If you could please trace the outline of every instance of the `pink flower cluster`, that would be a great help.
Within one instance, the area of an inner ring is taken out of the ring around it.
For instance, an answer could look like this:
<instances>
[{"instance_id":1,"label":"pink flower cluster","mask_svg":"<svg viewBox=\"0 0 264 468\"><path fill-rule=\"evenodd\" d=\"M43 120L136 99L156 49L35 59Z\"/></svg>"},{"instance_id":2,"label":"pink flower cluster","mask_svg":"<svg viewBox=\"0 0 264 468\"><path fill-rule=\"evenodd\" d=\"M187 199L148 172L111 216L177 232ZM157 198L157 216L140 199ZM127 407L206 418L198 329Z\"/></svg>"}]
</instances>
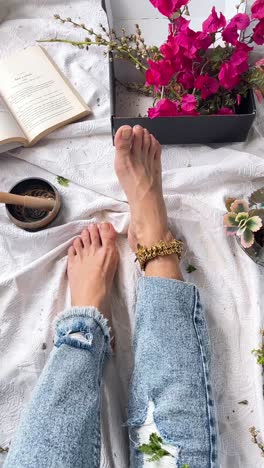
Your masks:
<instances>
[{"instance_id":1,"label":"pink flower cluster","mask_svg":"<svg viewBox=\"0 0 264 468\"><path fill-rule=\"evenodd\" d=\"M172 101L168 99L161 99L158 103L156 107L149 109L149 118L162 117L170 116L187 115L198 115L197 108L197 102L195 96L190 94L185 94L182 98L180 102L178 101Z\"/></svg>"},{"instance_id":2,"label":"pink flower cluster","mask_svg":"<svg viewBox=\"0 0 264 468\"><path fill-rule=\"evenodd\" d=\"M241 100L239 89L243 82L243 76L249 69L249 55L252 48L248 44L254 42L259 45L264 44L264 0L256 0L252 7L251 16L244 13L238 13L228 22L223 14L217 12L213 6L210 16L203 22L202 31L195 31L190 28L190 22L184 17L184 13L190 0L150 0L153 5L164 15L170 19L169 34L166 42L160 47L159 51L153 59L148 61L148 69L146 73L146 86L152 86L160 99L156 107L149 109L149 118L182 115L198 115L203 105L203 101L208 102L233 92L236 94L235 102L238 106ZM216 113L225 114L234 112L234 107L219 104ZM245 40L246 30L252 22L254 26L249 42ZM212 46L220 35L226 46ZM216 47L219 57L214 55Z\"/></svg>"}]
</instances>

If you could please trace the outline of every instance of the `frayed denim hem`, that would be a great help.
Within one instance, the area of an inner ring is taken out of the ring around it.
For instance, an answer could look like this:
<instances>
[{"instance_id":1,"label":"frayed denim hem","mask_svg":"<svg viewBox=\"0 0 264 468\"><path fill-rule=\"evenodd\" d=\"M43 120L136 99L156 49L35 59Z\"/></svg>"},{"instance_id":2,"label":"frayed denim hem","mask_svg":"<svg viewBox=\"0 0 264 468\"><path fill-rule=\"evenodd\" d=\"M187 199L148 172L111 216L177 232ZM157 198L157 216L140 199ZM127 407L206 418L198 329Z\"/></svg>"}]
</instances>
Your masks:
<instances>
[{"instance_id":1,"label":"frayed denim hem","mask_svg":"<svg viewBox=\"0 0 264 468\"><path fill-rule=\"evenodd\" d=\"M59 348L63 343L73 347L89 350L93 353L94 343L94 335L100 331L104 337L106 344L106 354L111 356L112 352L110 342L110 328L108 325L108 320L104 318L97 308L93 307L72 307L59 315L54 322L54 345Z\"/></svg>"}]
</instances>

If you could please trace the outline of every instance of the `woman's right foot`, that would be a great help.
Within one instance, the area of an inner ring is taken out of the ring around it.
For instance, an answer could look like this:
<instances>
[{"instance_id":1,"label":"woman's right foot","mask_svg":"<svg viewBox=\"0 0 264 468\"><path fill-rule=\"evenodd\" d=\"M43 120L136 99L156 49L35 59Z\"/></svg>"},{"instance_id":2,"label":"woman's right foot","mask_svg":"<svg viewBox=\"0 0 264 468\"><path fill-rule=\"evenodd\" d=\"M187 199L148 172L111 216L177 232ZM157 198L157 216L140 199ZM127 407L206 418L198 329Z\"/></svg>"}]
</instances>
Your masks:
<instances>
[{"instance_id":1,"label":"woman's right foot","mask_svg":"<svg viewBox=\"0 0 264 468\"><path fill-rule=\"evenodd\" d=\"M137 243L149 247L161 240L168 240L172 237L168 229L167 214L162 191L161 166L161 147L157 140L146 130L139 126L132 128L128 126L123 126L117 132L115 139L116 152L115 165L116 173L125 192L130 206L131 214L131 224L129 228L129 236L128 240L132 250L137 251Z\"/></svg>"},{"instance_id":2,"label":"woman's right foot","mask_svg":"<svg viewBox=\"0 0 264 468\"><path fill-rule=\"evenodd\" d=\"M161 153L161 147L158 141L145 129L139 126L132 128L128 126L123 126L117 132L115 138L116 153L115 162L115 170L122 187L126 194L130 206L131 214L131 223L129 228L128 237L129 244L133 251L136 251L139 244L149 248L161 240L168 242L174 238L168 228L167 213L162 190ZM171 278L181 279L181 276L178 265L178 259L177 254L165 257L158 257L147 265L146 273L150 276L163 276Z\"/></svg>"}]
</instances>

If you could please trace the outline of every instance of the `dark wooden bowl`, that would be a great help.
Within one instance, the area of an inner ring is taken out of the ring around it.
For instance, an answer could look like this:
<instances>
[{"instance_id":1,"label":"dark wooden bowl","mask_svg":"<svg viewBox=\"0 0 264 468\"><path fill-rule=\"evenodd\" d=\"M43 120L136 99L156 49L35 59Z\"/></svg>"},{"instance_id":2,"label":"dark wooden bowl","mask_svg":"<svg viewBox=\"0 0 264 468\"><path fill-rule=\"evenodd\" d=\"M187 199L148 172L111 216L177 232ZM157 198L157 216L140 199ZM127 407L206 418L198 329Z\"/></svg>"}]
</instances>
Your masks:
<instances>
[{"instance_id":1,"label":"dark wooden bowl","mask_svg":"<svg viewBox=\"0 0 264 468\"><path fill-rule=\"evenodd\" d=\"M11 221L17 226L28 231L37 231L45 228L53 222L59 213L61 206L61 198L59 193L55 187L49 182L40 178L28 178L22 180L11 188L10 193L20 195L24 195L48 198L53 198L55 201L55 205L52 211L46 211L37 209L27 208L22 206L6 204L6 208L7 214Z\"/></svg>"}]
</instances>

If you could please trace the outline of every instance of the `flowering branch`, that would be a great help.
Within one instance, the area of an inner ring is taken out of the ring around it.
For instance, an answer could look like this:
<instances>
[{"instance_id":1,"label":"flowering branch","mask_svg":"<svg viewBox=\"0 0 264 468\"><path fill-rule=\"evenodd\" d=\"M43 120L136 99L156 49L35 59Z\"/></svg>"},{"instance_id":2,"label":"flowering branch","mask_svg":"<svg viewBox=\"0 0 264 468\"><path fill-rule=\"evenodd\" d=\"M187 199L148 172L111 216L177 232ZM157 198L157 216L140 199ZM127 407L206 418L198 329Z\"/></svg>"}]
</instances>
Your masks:
<instances>
[{"instance_id":1,"label":"flowering branch","mask_svg":"<svg viewBox=\"0 0 264 468\"><path fill-rule=\"evenodd\" d=\"M112 54L109 58L128 60L145 76L145 86L134 84L134 88L154 98L154 106L147 111L150 118L170 116L209 114L233 114L238 110L242 100L248 95L249 90L254 89L259 101L263 100L264 92L264 58L251 67L249 63L250 52L253 48L249 44L264 45L264 0L256 0L251 8L251 14L239 13L241 7L245 0L240 0L237 6L237 14L228 21L223 14L213 7L211 13L203 23L201 31L193 31L190 27L188 17L190 15L188 7L190 0L150 0L153 6L169 19L169 33L166 42L159 47L147 47L138 24L134 34L127 35L123 28L121 35L117 35L114 30L107 31L103 25L99 25L101 32L97 33L83 23L78 23L69 18L64 19L55 14L55 19L63 23L70 23L73 27L82 29L89 35L80 41L58 38L43 40L38 42L61 42L73 45L79 48L89 50L90 46L99 46L104 48L104 55ZM248 33L248 27L254 22L253 32ZM220 39L224 45L217 44Z\"/></svg>"},{"instance_id":2,"label":"flowering branch","mask_svg":"<svg viewBox=\"0 0 264 468\"><path fill-rule=\"evenodd\" d=\"M264 444L260 439L260 431L258 431L255 427L251 427L250 429L249 427L249 431L252 437L252 442L257 445L260 450L262 457L264 457Z\"/></svg>"},{"instance_id":3,"label":"flowering branch","mask_svg":"<svg viewBox=\"0 0 264 468\"><path fill-rule=\"evenodd\" d=\"M139 70L145 73L148 68L146 65L146 59L150 58L159 50L155 47L148 47L145 43L145 41L141 34L141 30L137 24L136 27L135 34L126 35L124 29L122 29L123 36L117 36L114 30L108 32L101 23L99 26L102 32L103 33L97 33L91 28L87 28L84 23L78 23L69 18L64 19L55 13L54 18L62 23L69 23L76 28L81 28L94 38L87 37L82 41L77 41L59 38L47 39L40 40L37 42L57 42L70 44L79 48L89 50L90 45L102 46L106 48L105 55L106 55L110 52L114 52L118 55L116 57L131 61L136 67Z\"/></svg>"}]
</instances>

